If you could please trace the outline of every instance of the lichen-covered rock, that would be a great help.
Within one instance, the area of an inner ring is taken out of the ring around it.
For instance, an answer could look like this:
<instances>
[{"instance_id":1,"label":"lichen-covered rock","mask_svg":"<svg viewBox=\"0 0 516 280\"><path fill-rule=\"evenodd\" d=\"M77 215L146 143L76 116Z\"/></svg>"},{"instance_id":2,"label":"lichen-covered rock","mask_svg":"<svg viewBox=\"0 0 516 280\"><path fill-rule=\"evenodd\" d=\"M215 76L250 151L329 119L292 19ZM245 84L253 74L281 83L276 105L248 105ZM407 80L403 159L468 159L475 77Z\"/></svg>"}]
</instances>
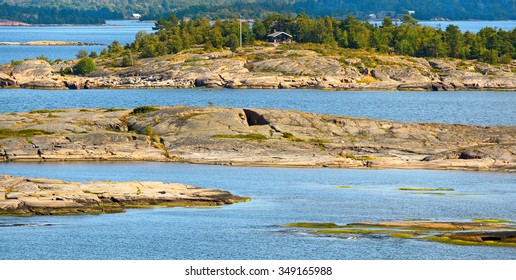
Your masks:
<instances>
[{"instance_id":1,"label":"lichen-covered rock","mask_svg":"<svg viewBox=\"0 0 516 280\"><path fill-rule=\"evenodd\" d=\"M30 80L47 78L52 76L52 69L50 65L47 61L41 60L26 60L15 66L12 72L12 76L19 81L26 81Z\"/></svg>"},{"instance_id":2,"label":"lichen-covered rock","mask_svg":"<svg viewBox=\"0 0 516 280\"><path fill-rule=\"evenodd\" d=\"M0 87L17 87L51 89L136 88L178 88L209 87L286 89L293 88L308 88L342 90L480 90L516 90L516 75L512 65L494 66L472 61L461 61L450 59L431 59L375 54L360 55L360 58L343 55L330 56L307 50L283 50L279 47L253 47L235 53L228 51L200 54L185 52L157 58L139 59L136 66L124 68L109 68L99 61L99 70L87 77L70 75L60 76L62 70L73 67L75 60L60 62L52 66L41 60L29 60L15 66L8 64L0 66Z\"/></svg>"},{"instance_id":3,"label":"lichen-covered rock","mask_svg":"<svg viewBox=\"0 0 516 280\"><path fill-rule=\"evenodd\" d=\"M96 109L73 109L10 114L0 114L0 126L7 135L0 135L0 159L7 161L27 160L36 161L61 160L145 160L244 165L361 167L431 168L437 169L500 170L515 170L516 163L516 127L485 127L466 125L415 123L404 123L318 114L289 110L245 108L175 106L157 108L153 111L140 114L131 114L131 109L116 110Z\"/></svg>"}]
</instances>

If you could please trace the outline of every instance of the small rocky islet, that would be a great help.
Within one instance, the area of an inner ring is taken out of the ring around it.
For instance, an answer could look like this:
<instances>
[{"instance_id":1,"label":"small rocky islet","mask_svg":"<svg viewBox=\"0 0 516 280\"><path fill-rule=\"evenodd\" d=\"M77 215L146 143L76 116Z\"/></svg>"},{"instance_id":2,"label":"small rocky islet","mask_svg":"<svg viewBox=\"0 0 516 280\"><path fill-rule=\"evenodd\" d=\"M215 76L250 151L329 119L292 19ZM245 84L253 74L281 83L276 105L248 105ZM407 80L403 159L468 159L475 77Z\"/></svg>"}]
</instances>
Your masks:
<instances>
[{"instance_id":1,"label":"small rocky islet","mask_svg":"<svg viewBox=\"0 0 516 280\"><path fill-rule=\"evenodd\" d=\"M73 109L39 110L29 112L0 114L0 161L99 161L156 161L251 166L364 168L458 169L512 172L516 170L516 126L484 126L426 123L407 123L319 114L289 110L245 108L173 106L169 107L154 107L144 106L131 109Z\"/></svg>"},{"instance_id":2,"label":"small rocky islet","mask_svg":"<svg viewBox=\"0 0 516 280\"><path fill-rule=\"evenodd\" d=\"M115 213L123 212L128 208L163 207L174 207L217 206L249 201L249 198L236 196L226 191L207 189L176 183L150 182L115 182L107 181L85 182L71 182L42 178L36 178L18 177L0 174L0 215L26 216L39 215L69 215Z\"/></svg>"},{"instance_id":3,"label":"small rocky islet","mask_svg":"<svg viewBox=\"0 0 516 280\"><path fill-rule=\"evenodd\" d=\"M292 228L296 231L306 232L312 235L323 237L337 237L341 238L374 236L379 237L401 238L436 242L448 244L471 246L501 246L516 247L516 224L512 222L504 220L481 220L477 219L469 222L418 221L402 221L380 222L375 223L371 222L352 223L344 225L338 225L334 223L323 223L305 222L285 224L284 227Z\"/></svg>"}]
</instances>

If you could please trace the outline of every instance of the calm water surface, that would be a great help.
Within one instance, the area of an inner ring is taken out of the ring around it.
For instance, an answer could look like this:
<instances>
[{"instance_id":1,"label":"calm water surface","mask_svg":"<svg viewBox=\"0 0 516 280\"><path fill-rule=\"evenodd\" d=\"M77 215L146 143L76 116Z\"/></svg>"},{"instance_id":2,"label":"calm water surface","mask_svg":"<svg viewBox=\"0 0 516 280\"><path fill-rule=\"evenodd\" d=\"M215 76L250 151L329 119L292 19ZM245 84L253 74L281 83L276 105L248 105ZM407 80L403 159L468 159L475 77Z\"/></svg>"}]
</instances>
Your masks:
<instances>
[{"instance_id":1,"label":"calm water surface","mask_svg":"<svg viewBox=\"0 0 516 280\"><path fill-rule=\"evenodd\" d=\"M470 21L418 21L419 24L425 26L430 26L439 29L445 30L448 25L454 25L458 26L461 31L464 32L468 31L473 33L477 33L482 29L486 27L491 27L496 29L500 29L504 30L509 31L516 28L516 20L498 21L478 21L472 20ZM369 21L373 24L377 24L381 26L382 21ZM399 22L397 23L394 24L400 24Z\"/></svg>"},{"instance_id":2,"label":"calm water surface","mask_svg":"<svg viewBox=\"0 0 516 280\"><path fill-rule=\"evenodd\" d=\"M123 45L134 41L136 33L141 30L151 33L154 23L150 22L124 21L108 21L106 25L63 26L18 26L14 27L0 26L0 42L23 42L48 40L55 41L83 42L107 45L116 40ZM95 51L98 53L107 46L0 46L0 64L7 63L13 60L21 60L27 58L34 58L38 56L43 55L53 60L58 59L74 59L79 50Z\"/></svg>"},{"instance_id":3,"label":"calm water surface","mask_svg":"<svg viewBox=\"0 0 516 280\"><path fill-rule=\"evenodd\" d=\"M467 246L458 246L412 240L371 237L348 237L342 238L316 237L284 227L285 223L305 221L347 223L365 221L386 221L413 218L452 221L467 221L477 218L496 218L516 221L516 175L498 173L403 170L318 169L231 167L155 163L10 163L0 165L0 172L21 176L48 177L74 181L107 180L119 181L136 180L148 180L184 183L211 188L222 188L239 195L253 197L251 202L215 208L163 208L130 210L126 213L95 216L51 217L0 217L0 259L7 259L516 259L516 248ZM424 195L400 191L397 187L453 187L454 193L471 194L457 197ZM339 185L352 185L352 189L332 188Z\"/></svg>"},{"instance_id":4,"label":"calm water surface","mask_svg":"<svg viewBox=\"0 0 516 280\"><path fill-rule=\"evenodd\" d=\"M75 181L108 180L118 181L145 180L186 183L203 187L226 189L238 195L253 197L251 202L210 209L173 208L165 209L130 210L126 213L96 216L50 217L0 217L0 259L516 259L515 248L465 247L410 240L383 238L337 238L315 237L280 226L285 223L305 221L346 223L364 221L384 221L414 218L456 221L467 221L477 218L495 218L516 221L516 175L497 173L397 170L247 168L157 163L98 163L0 163L0 174L53 178ZM218 106L245 107L268 107L401 121L458 123L484 125L516 125L516 94L512 92L338 92L312 90L210 90L204 89L47 91L1 89L0 94L0 113L59 108L110 108L149 105L194 105L207 106L209 101ZM145 26L122 23L122 26L40 27L0 28L0 41L66 40L108 44L116 39L123 44L132 41L138 29L150 31L152 23ZM51 58L73 58L79 49L100 51L101 47L0 47L0 63L43 54ZM398 187L451 187L460 193L473 195L452 197L419 195L397 191ZM335 189L336 185L352 185L353 189Z\"/></svg>"},{"instance_id":5,"label":"calm water surface","mask_svg":"<svg viewBox=\"0 0 516 280\"><path fill-rule=\"evenodd\" d=\"M126 108L147 105L185 105L208 106L208 102L213 102L216 106L289 109L337 115L361 117L408 122L435 122L486 125L516 125L516 92L470 91L438 92L401 92L298 90L250 90L212 89L171 89L149 90L89 90L69 91L13 89L0 89L0 113L19 112L41 109L74 108Z\"/></svg>"}]
</instances>

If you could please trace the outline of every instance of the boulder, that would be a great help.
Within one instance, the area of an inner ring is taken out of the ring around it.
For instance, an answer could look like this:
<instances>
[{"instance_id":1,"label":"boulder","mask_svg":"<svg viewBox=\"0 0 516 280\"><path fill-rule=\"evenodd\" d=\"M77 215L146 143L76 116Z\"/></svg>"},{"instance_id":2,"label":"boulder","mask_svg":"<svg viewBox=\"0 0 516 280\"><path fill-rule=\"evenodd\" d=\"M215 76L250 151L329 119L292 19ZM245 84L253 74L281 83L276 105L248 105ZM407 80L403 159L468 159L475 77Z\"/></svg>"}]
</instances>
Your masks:
<instances>
[{"instance_id":1,"label":"boulder","mask_svg":"<svg viewBox=\"0 0 516 280\"><path fill-rule=\"evenodd\" d=\"M431 59L433 60L428 60L428 62L432 68L433 68L440 71L448 71L456 69L456 65L452 62L439 59Z\"/></svg>"},{"instance_id":2,"label":"boulder","mask_svg":"<svg viewBox=\"0 0 516 280\"><path fill-rule=\"evenodd\" d=\"M48 79L39 79L23 82L23 78L21 78L19 83L20 87L24 88L35 89L65 89L67 88L63 82L58 80Z\"/></svg>"},{"instance_id":3,"label":"boulder","mask_svg":"<svg viewBox=\"0 0 516 280\"><path fill-rule=\"evenodd\" d=\"M225 81L222 79L220 75L214 74L205 74L195 79L195 86L198 87L222 87L225 85Z\"/></svg>"},{"instance_id":4,"label":"boulder","mask_svg":"<svg viewBox=\"0 0 516 280\"><path fill-rule=\"evenodd\" d=\"M429 78L421 74L421 73L418 69L414 68L395 66L391 66L387 67L377 68L371 70L371 75L376 78L382 81L386 81L393 80L404 83L420 83L429 82L430 80Z\"/></svg>"},{"instance_id":5,"label":"boulder","mask_svg":"<svg viewBox=\"0 0 516 280\"><path fill-rule=\"evenodd\" d=\"M48 78L48 77L52 76L52 69L50 65L47 61L41 60L27 60L15 66L12 72L12 76L21 83L22 82L26 82L31 80Z\"/></svg>"}]
</instances>

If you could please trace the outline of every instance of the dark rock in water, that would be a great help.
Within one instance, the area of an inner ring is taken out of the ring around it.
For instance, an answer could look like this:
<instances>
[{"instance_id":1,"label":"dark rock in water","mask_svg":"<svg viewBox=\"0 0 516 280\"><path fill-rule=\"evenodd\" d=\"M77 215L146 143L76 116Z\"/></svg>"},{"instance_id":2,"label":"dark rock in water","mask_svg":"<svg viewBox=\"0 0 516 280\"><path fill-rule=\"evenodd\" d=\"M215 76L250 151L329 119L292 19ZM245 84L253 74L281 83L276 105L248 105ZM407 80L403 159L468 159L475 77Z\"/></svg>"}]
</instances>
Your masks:
<instances>
[{"instance_id":1,"label":"dark rock in water","mask_svg":"<svg viewBox=\"0 0 516 280\"><path fill-rule=\"evenodd\" d=\"M398 90L402 90L411 91L416 90L429 91L433 90L433 88L432 83L428 82L423 82L425 83L408 83L400 84L397 88Z\"/></svg>"},{"instance_id":2,"label":"dark rock in water","mask_svg":"<svg viewBox=\"0 0 516 280\"><path fill-rule=\"evenodd\" d=\"M506 243L511 243L516 245L516 231L480 231L478 232L463 232L443 234L442 236L449 237L447 238L458 240L478 242L492 241Z\"/></svg>"}]
</instances>

